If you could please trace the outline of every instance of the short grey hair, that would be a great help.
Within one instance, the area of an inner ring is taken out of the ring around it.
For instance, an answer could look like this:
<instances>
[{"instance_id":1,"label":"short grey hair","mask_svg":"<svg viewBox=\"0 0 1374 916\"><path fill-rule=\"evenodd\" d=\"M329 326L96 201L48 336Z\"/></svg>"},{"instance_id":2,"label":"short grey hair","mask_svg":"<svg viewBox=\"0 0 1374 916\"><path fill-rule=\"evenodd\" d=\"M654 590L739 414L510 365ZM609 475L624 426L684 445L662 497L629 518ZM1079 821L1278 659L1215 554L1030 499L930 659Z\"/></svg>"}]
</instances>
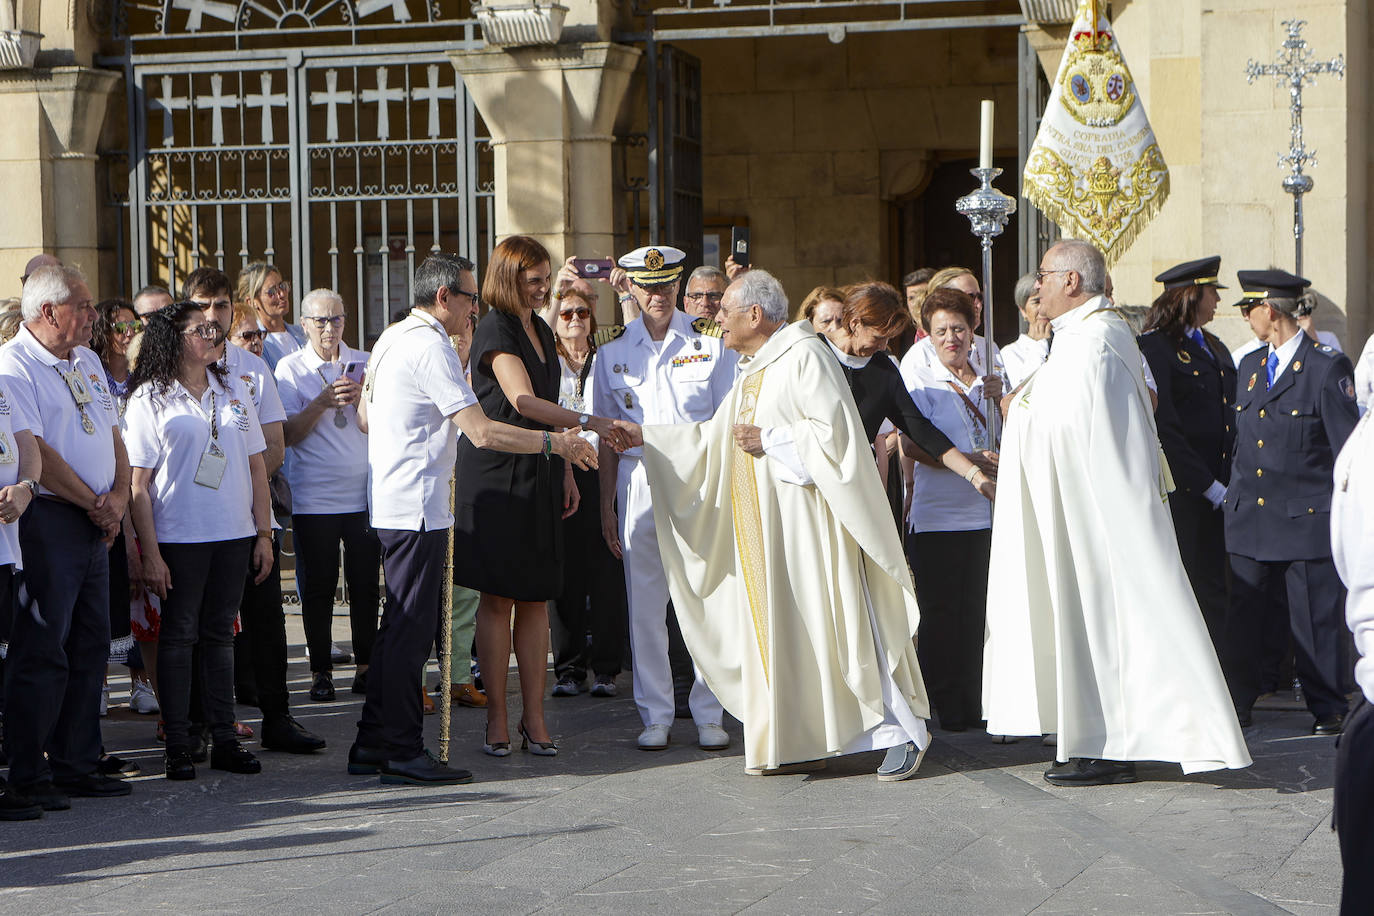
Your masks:
<instances>
[{"instance_id":1,"label":"short grey hair","mask_svg":"<svg viewBox=\"0 0 1374 916\"><path fill-rule=\"evenodd\" d=\"M789 305L785 292L780 282L768 271L760 269L751 269L733 283L738 303L743 307L758 305L768 320L777 323L787 322Z\"/></svg>"},{"instance_id":2,"label":"short grey hair","mask_svg":"<svg viewBox=\"0 0 1374 916\"><path fill-rule=\"evenodd\" d=\"M1103 294L1106 286L1107 269L1104 257L1100 250L1090 242L1078 239L1061 239L1051 247L1059 251L1058 263L1061 269L1072 270L1079 275L1083 293L1091 294Z\"/></svg>"},{"instance_id":3,"label":"short grey hair","mask_svg":"<svg viewBox=\"0 0 1374 916\"><path fill-rule=\"evenodd\" d=\"M1282 297L1272 297L1263 300L1264 304L1268 305L1290 317L1298 317L1300 304L1300 299L1296 298Z\"/></svg>"},{"instance_id":4,"label":"short grey hair","mask_svg":"<svg viewBox=\"0 0 1374 916\"><path fill-rule=\"evenodd\" d=\"M692 271L688 279L688 286L694 281L700 279L704 279L728 285L729 281L727 276L723 271L716 267L711 265L701 265Z\"/></svg>"},{"instance_id":5,"label":"short grey hair","mask_svg":"<svg viewBox=\"0 0 1374 916\"><path fill-rule=\"evenodd\" d=\"M1018 311L1023 311L1027 302L1036 292L1037 275L1035 271L1031 271L1019 277L1014 288L1014 300Z\"/></svg>"},{"instance_id":6,"label":"short grey hair","mask_svg":"<svg viewBox=\"0 0 1374 916\"><path fill-rule=\"evenodd\" d=\"M51 265L35 269L24 284L21 301L21 311L24 322L40 318L42 305L49 303L59 305L67 303L71 298L77 285L88 285L85 276L78 268L63 265Z\"/></svg>"},{"instance_id":7,"label":"short grey hair","mask_svg":"<svg viewBox=\"0 0 1374 916\"><path fill-rule=\"evenodd\" d=\"M344 303L340 295L332 289L326 288L317 288L307 293L302 299L300 309L302 315L306 314L315 303L338 303L340 307L344 308Z\"/></svg>"},{"instance_id":8,"label":"short grey hair","mask_svg":"<svg viewBox=\"0 0 1374 916\"><path fill-rule=\"evenodd\" d=\"M412 288L412 304L418 308L433 308L440 287L458 291L462 271L475 272L475 266L472 261L464 257L441 252L433 252L416 268Z\"/></svg>"}]
</instances>

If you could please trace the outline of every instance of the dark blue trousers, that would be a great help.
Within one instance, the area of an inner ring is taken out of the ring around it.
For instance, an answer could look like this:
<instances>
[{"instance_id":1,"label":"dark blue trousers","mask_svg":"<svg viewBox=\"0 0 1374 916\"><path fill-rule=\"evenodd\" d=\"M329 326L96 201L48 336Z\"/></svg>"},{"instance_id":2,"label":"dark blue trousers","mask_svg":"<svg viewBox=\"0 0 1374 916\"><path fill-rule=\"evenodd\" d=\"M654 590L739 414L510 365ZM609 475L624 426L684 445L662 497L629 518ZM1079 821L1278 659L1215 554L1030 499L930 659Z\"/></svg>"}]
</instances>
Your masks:
<instances>
[{"instance_id":1,"label":"dark blue trousers","mask_svg":"<svg viewBox=\"0 0 1374 916\"><path fill-rule=\"evenodd\" d=\"M1374 814L1374 726L1374 707L1362 698L1338 740L1334 802L1334 823L1337 830L1344 873L1340 913L1344 916L1369 913L1374 906Z\"/></svg>"},{"instance_id":2,"label":"dark blue trousers","mask_svg":"<svg viewBox=\"0 0 1374 916\"><path fill-rule=\"evenodd\" d=\"M425 531L378 529L385 580L385 605L373 647L367 681L368 688L356 739L360 746L385 750L393 760L410 760L423 754L422 670L433 646L439 618L444 561L447 548L447 530Z\"/></svg>"},{"instance_id":3,"label":"dark blue trousers","mask_svg":"<svg viewBox=\"0 0 1374 916\"><path fill-rule=\"evenodd\" d=\"M5 749L10 761L10 783L21 789L46 778L66 782L95 772L101 749L99 703L110 643L107 549L101 532L78 506L42 497L34 501L19 521L20 544L26 567L17 577L18 594L6 667Z\"/></svg>"}]
</instances>

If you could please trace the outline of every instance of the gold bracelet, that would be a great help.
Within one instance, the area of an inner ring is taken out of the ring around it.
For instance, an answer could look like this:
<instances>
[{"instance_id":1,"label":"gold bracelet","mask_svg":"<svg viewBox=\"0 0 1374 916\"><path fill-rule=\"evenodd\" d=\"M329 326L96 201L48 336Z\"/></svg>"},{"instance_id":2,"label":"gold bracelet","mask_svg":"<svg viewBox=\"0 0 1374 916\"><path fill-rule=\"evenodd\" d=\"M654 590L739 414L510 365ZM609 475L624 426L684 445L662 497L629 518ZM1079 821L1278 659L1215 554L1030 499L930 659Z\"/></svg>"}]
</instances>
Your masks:
<instances>
[{"instance_id":1,"label":"gold bracelet","mask_svg":"<svg viewBox=\"0 0 1374 916\"><path fill-rule=\"evenodd\" d=\"M964 476L967 482L973 484L974 477L982 471L977 465L973 465L970 470Z\"/></svg>"}]
</instances>

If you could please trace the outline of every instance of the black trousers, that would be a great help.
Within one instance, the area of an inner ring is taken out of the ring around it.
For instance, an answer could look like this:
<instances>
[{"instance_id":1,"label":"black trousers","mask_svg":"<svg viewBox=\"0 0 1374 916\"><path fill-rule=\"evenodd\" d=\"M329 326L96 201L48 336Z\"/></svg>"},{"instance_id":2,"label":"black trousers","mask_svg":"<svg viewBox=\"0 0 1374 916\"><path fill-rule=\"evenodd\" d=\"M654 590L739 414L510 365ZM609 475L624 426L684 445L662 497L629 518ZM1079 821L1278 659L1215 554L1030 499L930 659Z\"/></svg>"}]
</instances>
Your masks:
<instances>
[{"instance_id":1,"label":"black trousers","mask_svg":"<svg viewBox=\"0 0 1374 916\"><path fill-rule=\"evenodd\" d=\"M20 788L45 779L70 780L94 773L101 751L99 708L101 689L110 647L108 557L101 530L91 523L84 510L62 501L39 497L19 520L20 547L28 562L17 578L17 599L6 666L5 749L10 761L10 782Z\"/></svg>"},{"instance_id":2,"label":"black trousers","mask_svg":"<svg viewBox=\"0 0 1374 916\"><path fill-rule=\"evenodd\" d=\"M982 719L982 674L991 529L969 531L908 533L906 543L921 612L917 640L917 652L927 691L942 728L976 727Z\"/></svg>"},{"instance_id":3,"label":"black trousers","mask_svg":"<svg viewBox=\"0 0 1374 916\"><path fill-rule=\"evenodd\" d=\"M1231 553L1232 595L1226 630L1226 652L1222 655L1233 700L1239 710L1249 710L1262 691L1261 672L1265 638L1265 622L1276 606L1285 611L1292 632L1296 673L1303 683L1306 705L1316 717L1346 713L1348 704L1341 688L1345 675L1346 641L1343 615L1345 591L1330 557L1315 560L1263 561Z\"/></svg>"},{"instance_id":4,"label":"black trousers","mask_svg":"<svg viewBox=\"0 0 1374 916\"><path fill-rule=\"evenodd\" d=\"M579 682L585 679L588 667L597 675L615 676L621 672L621 656L627 630L627 610L623 563L610 552L602 535L599 509L600 491L597 471L573 470L581 501L579 510L564 521L564 574L562 590L553 607L550 623L556 677L571 676Z\"/></svg>"},{"instance_id":5,"label":"black trousers","mask_svg":"<svg viewBox=\"0 0 1374 916\"><path fill-rule=\"evenodd\" d=\"M1224 519L1220 511L1214 509L1206 498L1176 491L1168 498L1181 558L1216 652L1220 655L1224 647L1224 634L1229 602L1227 583L1227 558L1224 533Z\"/></svg>"},{"instance_id":6,"label":"black trousers","mask_svg":"<svg viewBox=\"0 0 1374 916\"><path fill-rule=\"evenodd\" d=\"M369 665L376 633L380 595L379 576L381 545L369 524L367 511L339 514L299 514L292 517L297 563L296 571L311 670L315 672L332 672L331 649L334 596L339 572L339 544L343 545L345 578L349 590L352 646L357 665Z\"/></svg>"},{"instance_id":7,"label":"black trousers","mask_svg":"<svg viewBox=\"0 0 1374 916\"><path fill-rule=\"evenodd\" d=\"M289 714L289 693L286 680L287 660L287 644L280 574L280 546L278 533L273 540L273 564L269 575L259 584L254 583L255 572L250 561L244 580L240 607L241 639L246 642L259 701L258 706L265 719Z\"/></svg>"},{"instance_id":8,"label":"black trousers","mask_svg":"<svg viewBox=\"0 0 1374 916\"><path fill-rule=\"evenodd\" d=\"M233 625L240 603L255 538L250 537L227 541L160 545L160 550L171 574L171 588L161 604L161 621L157 646L159 698L166 729L168 750L189 748L191 741L193 701L197 720L209 726L215 743L235 742L233 691Z\"/></svg>"},{"instance_id":9,"label":"black trousers","mask_svg":"<svg viewBox=\"0 0 1374 916\"><path fill-rule=\"evenodd\" d=\"M1362 916L1374 909L1374 843L1374 749L1374 707L1362 698L1338 740L1334 800L1334 823L1337 830L1344 873L1340 913L1344 916Z\"/></svg>"},{"instance_id":10,"label":"black trousers","mask_svg":"<svg viewBox=\"0 0 1374 916\"><path fill-rule=\"evenodd\" d=\"M385 580L385 604L372 653L366 695L357 735L358 745L386 750L393 760L409 760L423 754L422 671L433 645L438 625L448 530L422 531L378 529Z\"/></svg>"}]
</instances>

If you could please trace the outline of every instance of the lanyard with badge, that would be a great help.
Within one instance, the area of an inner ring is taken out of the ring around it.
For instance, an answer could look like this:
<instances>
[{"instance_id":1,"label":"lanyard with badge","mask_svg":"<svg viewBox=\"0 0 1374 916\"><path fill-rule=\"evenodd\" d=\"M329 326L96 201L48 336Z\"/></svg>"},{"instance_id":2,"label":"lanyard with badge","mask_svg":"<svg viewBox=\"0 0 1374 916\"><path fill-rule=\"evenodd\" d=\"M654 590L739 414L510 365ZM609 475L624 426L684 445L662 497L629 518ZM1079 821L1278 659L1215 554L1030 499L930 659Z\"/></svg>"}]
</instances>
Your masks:
<instances>
[{"instance_id":1,"label":"lanyard with badge","mask_svg":"<svg viewBox=\"0 0 1374 916\"><path fill-rule=\"evenodd\" d=\"M989 448L989 440L987 420L983 412L955 382L947 379L946 384L961 398L963 410L968 422L964 423L969 434L972 446L975 451L983 451Z\"/></svg>"},{"instance_id":2,"label":"lanyard with badge","mask_svg":"<svg viewBox=\"0 0 1374 916\"><path fill-rule=\"evenodd\" d=\"M210 390L211 402L210 413L211 435L201 459L194 478L196 484L213 489L219 489L227 467L227 457L218 442L217 403L215 391Z\"/></svg>"},{"instance_id":3,"label":"lanyard with badge","mask_svg":"<svg viewBox=\"0 0 1374 916\"><path fill-rule=\"evenodd\" d=\"M342 406L336 406L333 421L335 427L342 429L348 427L348 420L345 414ZM332 383L328 380L320 367L317 367L316 371L322 381L325 388L329 388ZM340 374L342 374L342 366L340 366Z\"/></svg>"},{"instance_id":4,"label":"lanyard with badge","mask_svg":"<svg viewBox=\"0 0 1374 916\"><path fill-rule=\"evenodd\" d=\"M84 377L79 369L75 368L65 372L54 363L53 368L65 382L81 415L81 425L84 432L93 435L96 431L96 426L87 411L87 405L93 402L92 395Z\"/></svg>"}]
</instances>

